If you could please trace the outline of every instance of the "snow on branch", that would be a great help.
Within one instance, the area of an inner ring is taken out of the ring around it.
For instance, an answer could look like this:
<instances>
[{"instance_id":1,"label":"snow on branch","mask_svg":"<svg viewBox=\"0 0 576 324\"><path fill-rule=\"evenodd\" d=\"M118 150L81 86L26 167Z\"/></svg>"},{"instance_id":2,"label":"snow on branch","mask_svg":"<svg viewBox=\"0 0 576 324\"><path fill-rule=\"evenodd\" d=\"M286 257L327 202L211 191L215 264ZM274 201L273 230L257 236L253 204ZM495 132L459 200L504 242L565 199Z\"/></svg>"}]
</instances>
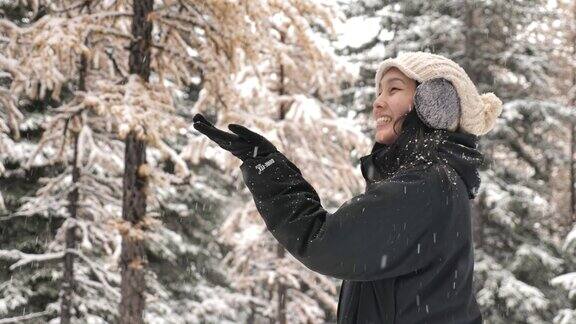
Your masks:
<instances>
[{"instance_id":1,"label":"snow on branch","mask_svg":"<svg viewBox=\"0 0 576 324\"><path fill-rule=\"evenodd\" d=\"M9 90L0 87L0 107L6 110L6 116L7 124L4 120L4 118L0 118L0 132L8 133L10 129L14 132L15 139L19 139L20 135L18 126L20 121L25 118L16 105L17 98ZM12 80L24 77L23 73L17 64L16 60L7 57L0 53L0 71L8 71Z\"/></svg>"},{"instance_id":2,"label":"snow on branch","mask_svg":"<svg viewBox=\"0 0 576 324\"><path fill-rule=\"evenodd\" d=\"M131 74L124 86L119 86L109 81L98 80L93 90L91 98L94 110L100 115L104 115L113 120L114 125L118 125L118 135L122 140L129 132L134 131L139 139L145 140L152 146L157 148L175 163L177 175L185 176L190 173L185 162L174 150L164 143L163 138L171 138L177 136L182 129L186 129L188 125L184 119L176 115L172 95L168 88L158 83L143 83L139 76Z\"/></svg>"},{"instance_id":3,"label":"snow on branch","mask_svg":"<svg viewBox=\"0 0 576 324\"><path fill-rule=\"evenodd\" d=\"M17 261L8 267L12 271L31 263L47 262L52 261L58 261L62 259L66 253L71 253L77 256L88 265L91 270L98 279L111 294L119 298L119 293L110 285L106 277L113 275L92 261L80 251L73 249L68 249L59 252L40 254L28 254L14 249L12 250L0 250L0 259L11 261Z\"/></svg>"},{"instance_id":4,"label":"snow on branch","mask_svg":"<svg viewBox=\"0 0 576 324\"><path fill-rule=\"evenodd\" d=\"M103 285L106 289L109 292L116 297L120 297L120 293L109 284L106 278L108 276L112 276L112 274L102 268L79 251L72 249L66 249L65 251L76 255L86 263L94 274Z\"/></svg>"},{"instance_id":5,"label":"snow on branch","mask_svg":"<svg viewBox=\"0 0 576 324\"><path fill-rule=\"evenodd\" d=\"M11 250L0 250L0 259L11 261L17 261L9 267L10 270L14 270L30 263L47 262L61 259L64 255L64 252L58 252L42 254L30 254L24 253L18 250L13 249Z\"/></svg>"},{"instance_id":6,"label":"snow on branch","mask_svg":"<svg viewBox=\"0 0 576 324\"><path fill-rule=\"evenodd\" d=\"M555 277L550 280L550 284L554 286L558 286L561 287L567 291L570 299L576 298L576 272L572 272L570 273L562 274L562 275Z\"/></svg>"},{"instance_id":7,"label":"snow on branch","mask_svg":"<svg viewBox=\"0 0 576 324\"><path fill-rule=\"evenodd\" d=\"M28 314L15 317L7 318L0 319L0 324L17 323L21 323L24 321L26 321L50 315L53 313L51 310L47 310L39 312L30 314Z\"/></svg>"},{"instance_id":8,"label":"snow on branch","mask_svg":"<svg viewBox=\"0 0 576 324\"><path fill-rule=\"evenodd\" d=\"M64 84L78 75L79 65L74 63L83 55L92 58L96 56L106 56L97 52L105 48L93 45L97 40L94 36L104 33L118 37L131 39L128 32L109 27L108 19L130 18L130 14L126 12L103 12L90 15L83 14L72 17L58 17L54 15L45 15L32 24L25 27L19 27L13 24L2 22L7 25L6 32L9 41L4 50L4 59L0 58L0 66L8 66L7 70L13 72L13 79L11 87L11 94L16 97L26 97L32 100L45 98L50 90L50 97L54 100L60 100L61 91ZM18 61L20 73L15 73L14 64L10 59ZM85 44L89 38L91 44ZM109 36L106 41L111 41Z\"/></svg>"}]
</instances>

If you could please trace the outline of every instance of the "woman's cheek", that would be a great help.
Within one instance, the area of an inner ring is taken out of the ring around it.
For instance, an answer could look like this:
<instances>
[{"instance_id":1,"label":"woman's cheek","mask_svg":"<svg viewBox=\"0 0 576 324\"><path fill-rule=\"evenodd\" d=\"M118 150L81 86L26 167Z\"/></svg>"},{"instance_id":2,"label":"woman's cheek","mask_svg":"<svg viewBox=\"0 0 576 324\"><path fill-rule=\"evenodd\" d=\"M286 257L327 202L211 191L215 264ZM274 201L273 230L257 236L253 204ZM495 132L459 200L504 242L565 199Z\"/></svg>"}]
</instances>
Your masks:
<instances>
[{"instance_id":1,"label":"woman's cheek","mask_svg":"<svg viewBox=\"0 0 576 324\"><path fill-rule=\"evenodd\" d=\"M406 97L404 98L399 98L399 99L396 103L397 110L395 110L399 113L396 115L401 116L409 112L412 104L410 98Z\"/></svg>"},{"instance_id":2,"label":"woman's cheek","mask_svg":"<svg viewBox=\"0 0 576 324\"><path fill-rule=\"evenodd\" d=\"M394 118L398 118L402 113L402 103L398 100L394 100L392 103L392 109L394 114Z\"/></svg>"}]
</instances>

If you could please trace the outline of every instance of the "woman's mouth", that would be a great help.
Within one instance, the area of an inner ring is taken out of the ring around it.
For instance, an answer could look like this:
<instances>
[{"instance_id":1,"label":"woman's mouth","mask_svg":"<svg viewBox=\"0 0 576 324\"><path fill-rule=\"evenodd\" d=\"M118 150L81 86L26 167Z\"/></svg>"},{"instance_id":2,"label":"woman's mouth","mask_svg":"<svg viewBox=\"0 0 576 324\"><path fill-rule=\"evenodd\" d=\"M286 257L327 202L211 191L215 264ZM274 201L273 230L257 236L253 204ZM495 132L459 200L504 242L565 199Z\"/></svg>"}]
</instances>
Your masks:
<instances>
[{"instance_id":1,"label":"woman's mouth","mask_svg":"<svg viewBox=\"0 0 576 324\"><path fill-rule=\"evenodd\" d=\"M385 115L387 116L383 116L376 119L376 126L383 126L389 124L392 120L392 118L393 117Z\"/></svg>"}]
</instances>

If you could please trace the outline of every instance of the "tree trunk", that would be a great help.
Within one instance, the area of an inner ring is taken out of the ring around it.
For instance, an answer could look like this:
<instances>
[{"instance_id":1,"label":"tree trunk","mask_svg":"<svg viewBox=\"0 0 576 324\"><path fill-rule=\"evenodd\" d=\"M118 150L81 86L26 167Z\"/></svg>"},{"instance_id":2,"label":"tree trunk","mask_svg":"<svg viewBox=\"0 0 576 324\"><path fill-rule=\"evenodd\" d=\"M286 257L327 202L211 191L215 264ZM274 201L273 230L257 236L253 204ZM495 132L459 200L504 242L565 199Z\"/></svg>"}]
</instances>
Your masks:
<instances>
[{"instance_id":1,"label":"tree trunk","mask_svg":"<svg viewBox=\"0 0 576 324\"><path fill-rule=\"evenodd\" d=\"M479 203L484 199L484 194L478 197L478 201L473 199L470 204L471 206L471 216L473 233L473 240L475 248L483 248L484 242L482 233L483 225L483 215L480 211Z\"/></svg>"},{"instance_id":2,"label":"tree trunk","mask_svg":"<svg viewBox=\"0 0 576 324\"><path fill-rule=\"evenodd\" d=\"M254 302L250 301L249 303L250 307L250 314L248 319L248 323L254 323L255 321L257 312L256 311L256 306ZM255 291L254 287L251 287L250 289L252 297L253 296L255 295Z\"/></svg>"},{"instance_id":3,"label":"tree trunk","mask_svg":"<svg viewBox=\"0 0 576 324\"><path fill-rule=\"evenodd\" d=\"M576 126L574 122L571 122L569 126L570 126L570 134L571 138L570 145L570 206L569 208L570 218L567 223L568 226L572 222L576 222L576 205L576 194L574 185L576 180L575 169L575 162L574 155L576 148ZM572 28L571 32L572 40L572 56L576 55L576 31ZM572 66L572 82L571 86L574 87L576 86L576 68ZM573 95L571 98L568 98L570 106L574 106L576 103L576 99ZM573 2L572 7L573 20L576 16L576 2Z\"/></svg>"},{"instance_id":4,"label":"tree trunk","mask_svg":"<svg viewBox=\"0 0 576 324\"><path fill-rule=\"evenodd\" d=\"M144 245L142 236L137 234L146 211L146 188L148 184L145 168L146 160L146 143L142 140L137 138L133 130L127 134L125 141L125 167L123 181L123 207L122 218L130 225L128 231L123 232L120 266L122 279L121 284L120 323L133 324L143 323L143 314L145 303L144 295L145 289L145 271L146 259ZM152 24L147 18L153 7L153 0L133 1L133 11L132 32L134 39L130 46L129 67L130 73L139 75L143 82L148 82L150 71L150 51Z\"/></svg>"},{"instance_id":5,"label":"tree trunk","mask_svg":"<svg viewBox=\"0 0 576 324\"><path fill-rule=\"evenodd\" d=\"M283 324L287 324L286 311L286 297L287 290L285 286L278 280L277 285L277 319L275 323ZM284 84L285 73L284 71L284 67L281 63L279 69L279 86L278 91L281 96L287 93ZM285 116L289 107L288 103L282 102L279 108L279 119L281 120L285 119ZM285 256L285 251L283 246L278 243L277 246L277 253L278 259L283 259ZM283 44L286 37L284 32L280 31L280 39Z\"/></svg>"},{"instance_id":6,"label":"tree trunk","mask_svg":"<svg viewBox=\"0 0 576 324\"><path fill-rule=\"evenodd\" d=\"M477 56L477 50L475 45L476 43L476 35L477 21L479 14L480 9L474 5L474 1L466 0L465 3L465 19L464 21L466 26L465 31L465 50L463 57L466 59L463 63L463 67L475 85L479 83L480 76L474 64Z\"/></svg>"},{"instance_id":7,"label":"tree trunk","mask_svg":"<svg viewBox=\"0 0 576 324\"><path fill-rule=\"evenodd\" d=\"M287 290L285 285L278 281L277 284L277 301L278 317L276 323L283 324L287 324L286 311L286 296ZM285 256L285 249L281 244L277 244L277 254L279 259L283 259Z\"/></svg>"},{"instance_id":8,"label":"tree trunk","mask_svg":"<svg viewBox=\"0 0 576 324\"><path fill-rule=\"evenodd\" d=\"M576 222L575 202L576 198L575 186L575 161L574 156L576 148L576 126L574 122L571 122L570 127L571 139L570 144L571 142L570 151L570 209L569 209L571 217L571 222ZM570 222L567 223L570 224Z\"/></svg>"},{"instance_id":9,"label":"tree trunk","mask_svg":"<svg viewBox=\"0 0 576 324\"><path fill-rule=\"evenodd\" d=\"M71 310L73 306L73 293L75 289L74 270L74 254L65 251L64 260L64 270L61 289L61 308L60 323L67 324L71 323ZM78 184L80 177L80 170L78 166L78 140L79 134L73 130L74 134L74 147L72 175L72 185ZM74 220L77 219L77 215L79 196L78 188L76 187L68 194L68 205L69 217ZM65 242L66 250L71 250L76 248L76 231L77 225L74 223L66 229L65 236ZM85 82L88 65L87 57L84 53L80 58L79 81L79 90L86 91Z\"/></svg>"},{"instance_id":10,"label":"tree trunk","mask_svg":"<svg viewBox=\"0 0 576 324\"><path fill-rule=\"evenodd\" d=\"M61 288L61 318L60 322L63 324L69 324L71 320L71 313L74 288L75 288L74 271L74 254L67 251L64 256L64 270ZM68 195L68 204L69 217L74 221L67 228L65 234L65 242L66 250L75 249L76 245L76 226L75 221L77 217L78 198L79 198L78 188L76 186ZM75 142L74 147L74 151L72 175L72 182L74 185L79 181L80 171L77 164L78 150L78 133L74 133L74 138Z\"/></svg>"},{"instance_id":11,"label":"tree trunk","mask_svg":"<svg viewBox=\"0 0 576 324\"><path fill-rule=\"evenodd\" d=\"M475 69L476 51L475 47L476 39L476 31L475 33L479 8L475 6L473 1L466 0L464 4L465 11L464 16L465 17L464 21L466 26L465 37L465 47L463 67L473 82L473 83L478 84L480 76ZM480 248L484 245L482 233L483 229L483 217L479 205L483 198L478 196L476 199L470 202L471 210L472 230L473 240L476 247Z\"/></svg>"}]
</instances>

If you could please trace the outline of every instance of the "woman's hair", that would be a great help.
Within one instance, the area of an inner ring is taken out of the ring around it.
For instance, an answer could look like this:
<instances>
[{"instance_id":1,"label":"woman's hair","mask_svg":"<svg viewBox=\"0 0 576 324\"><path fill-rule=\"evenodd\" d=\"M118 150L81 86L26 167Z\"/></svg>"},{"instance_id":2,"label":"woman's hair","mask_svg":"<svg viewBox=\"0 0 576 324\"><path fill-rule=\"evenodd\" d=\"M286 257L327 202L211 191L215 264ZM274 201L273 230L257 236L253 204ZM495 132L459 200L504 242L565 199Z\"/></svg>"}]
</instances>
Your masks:
<instances>
[{"instance_id":1,"label":"woman's hair","mask_svg":"<svg viewBox=\"0 0 576 324\"><path fill-rule=\"evenodd\" d=\"M399 122L403 122L407 116L407 114L405 115L394 122L393 126L393 130L396 135L400 135L399 134L396 130L396 126ZM420 86L420 82L416 81L415 80L417 88L419 84ZM411 111L415 111L415 107L413 107ZM413 104L414 106L414 103Z\"/></svg>"},{"instance_id":2,"label":"woman's hair","mask_svg":"<svg viewBox=\"0 0 576 324\"><path fill-rule=\"evenodd\" d=\"M396 141L389 145L384 146L388 146L387 151L394 157L394 161L388 161L391 163L389 171L406 168L424 161L435 160L435 151L438 144L448 136L447 130L431 128L421 120L415 108L413 108L407 114L402 117L403 122L401 131ZM407 165L399 165L398 163L405 164Z\"/></svg>"},{"instance_id":3,"label":"woman's hair","mask_svg":"<svg viewBox=\"0 0 576 324\"><path fill-rule=\"evenodd\" d=\"M412 109L402 118L403 122L403 126L400 135L395 142L411 139L415 139L417 143L422 143L424 138L430 137L434 133L438 133L442 131L442 130L432 128L425 124L420 118L416 111L416 109Z\"/></svg>"}]
</instances>

